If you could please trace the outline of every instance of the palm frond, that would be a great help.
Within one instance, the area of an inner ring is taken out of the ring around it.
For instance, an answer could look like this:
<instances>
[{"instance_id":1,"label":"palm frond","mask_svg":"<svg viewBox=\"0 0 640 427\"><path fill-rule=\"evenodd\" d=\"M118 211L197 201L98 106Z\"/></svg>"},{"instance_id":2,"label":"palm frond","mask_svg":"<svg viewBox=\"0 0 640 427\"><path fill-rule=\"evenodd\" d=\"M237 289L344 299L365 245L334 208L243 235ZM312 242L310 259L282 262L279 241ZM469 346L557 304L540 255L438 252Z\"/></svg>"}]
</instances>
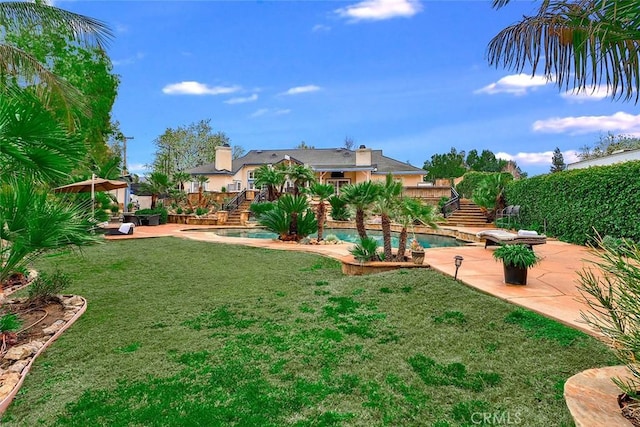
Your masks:
<instances>
[{"instance_id":1,"label":"palm frond","mask_svg":"<svg viewBox=\"0 0 640 427\"><path fill-rule=\"evenodd\" d=\"M630 0L581 0L576 2L558 1L544 1L536 15L525 17L519 22L506 28L493 38L488 47L488 59L490 64L523 72L530 67L533 74L540 74L553 78L560 88L583 90L590 86L605 86L614 99L633 100L637 103L640 98L640 10ZM509 1L496 0L493 4L504 5Z\"/></svg>"},{"instance_id":2,"label":"palm frond","mask_svg":"<svg viewBox=\"0 0 640 427\"><path fill-rule=\"evenodd\" d=\"M78 41L90 45L97 45L103 48L114 35L106 24L99 20L47 5L21 1L19 2L0 2L0 24L8 33L24 28L55 27L67 27Z\"/></svg>"}]
</instances>

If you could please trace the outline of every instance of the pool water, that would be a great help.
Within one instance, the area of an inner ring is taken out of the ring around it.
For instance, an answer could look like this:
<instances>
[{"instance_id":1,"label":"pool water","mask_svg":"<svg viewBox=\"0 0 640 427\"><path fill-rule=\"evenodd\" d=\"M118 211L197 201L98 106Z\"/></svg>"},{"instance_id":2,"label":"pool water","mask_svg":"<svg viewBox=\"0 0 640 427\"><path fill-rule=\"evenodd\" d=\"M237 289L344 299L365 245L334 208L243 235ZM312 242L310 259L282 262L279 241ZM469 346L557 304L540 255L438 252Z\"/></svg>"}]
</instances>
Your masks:
<instances>
[{"instance_id":1,"label":"pool water","mask_svg":"<svg viewBox=\"0 0 640 427\"><path fill-rule=\"evenodd\" d=\"M264 239L274 239L278 237L276 233L273 233L263 229L199 229L202 231L210 231L221 236ZM465 245L466 243L452 237L426 234L416 234L416 239L424 248L435 247L452 247ZM324 229L323 236L325 240L331 235L336 236L340 241L355 243L359 241L359 237L355 229ZM381 247L383 243L382 231L374 230L367 230L367 235L377 240ZM398 247L399 233L392 232L392 247ZM409 234L408 239L407 248L414 235ZM318 237L314 234L308 237L312 238Z\"/></svg>"}]
</instances>

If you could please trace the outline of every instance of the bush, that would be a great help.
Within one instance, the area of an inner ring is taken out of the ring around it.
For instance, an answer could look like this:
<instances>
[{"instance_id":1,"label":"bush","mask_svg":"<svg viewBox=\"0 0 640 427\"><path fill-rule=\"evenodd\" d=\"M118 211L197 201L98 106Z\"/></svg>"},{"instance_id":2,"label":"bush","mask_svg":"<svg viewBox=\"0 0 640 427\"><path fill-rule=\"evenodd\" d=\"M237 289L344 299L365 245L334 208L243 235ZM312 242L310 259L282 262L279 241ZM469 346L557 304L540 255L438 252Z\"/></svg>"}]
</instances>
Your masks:
<instances>
[{"instance_id":1,"label":"bush","mask_svg":"<svg viewBox=\"0 0 640 427\"><path fill-rule=\"evenodd\" d=\"M252 203L249 208L250 210L256 218L256 219L260 219L261 216L267 212L273 209L275 205L273 202L262 202L258 203Z\"/></svg>"},{"instance_id":2,"label":"bush","mask_svg":"<svg viewBox=\"0 0 640 427\"><path fill-rule=\"evenodd\" d=\"M566 171L511 182L506 188L505 194L508 205L521 205L520 221L523 227L543 231L562 240L585 245L594 234L594 229L601 235L626 238L636 241L640 241L640 210L636 199L640 193L640 160L616 165L595 167Z\"/></svg>"},{"instance_id":3,"label":"bush","mask_svg":"<svg viewBox=\"0 0 640 427\"><path fill-rule=\"evenodd\" d=\"M479 185L487 176L496 175L506 175L503 179L507 180L513 178L511 174L507 172L492 173L490 172L481 172L471 171L464 174L463 179L456 187L456 190L459 194L461 198L472 199L474 191Z\"/></svg>"},{"instance_id":4,"label":"bush","mask_svg":"<svg viewBox=\"0 0 640 427\"><path fill-rule=\"evenodd\" d=\"M57 271L52 274L42 273L38 276L28 288L28 299L30 302L41 303L45 303L53 300L57 300L57 295L61 294L63 290L69 286L71 280L69 276L59 271Z\"/></svg>"},{"instance_id":5,"label":"bush","mask_svg":"<svg viewBox=\"0 0 640 427\"><path fill-rule=\"evenodd\" d=\"M338 221L350 221L350 214L347 208L347 203L343 199L338 196L333 196L328 199L331 206L331 219Z\"/></svg>"},{"instance_id":6,"label":"bush","mask_svg":"<svg viewBox=\"0 0 640 427\"><path fill-rule=\"evenodd\" d=\"M377 251L378 247L378 243L373 237L368 237L363 239L351 249L349 251L354 257L357 260L361 262L372 261L377 261L381 259Z\"/></svg>"},{"instance_id":7,"label":"bush","mask_svg":"<svg viewBox=\"0 0 640 427\"><path fill-rule=\"evenodd\" d=\"M637 356L640 352L640 336L637 331L640 327L640 266L640 246L633 241L622 239L618 248L608 247L604 240L597 237L592 248L592 253L596 259L590 268L585 268L579 273L581 300L590 307L590 312L581 312L583 320L606 338L617 357L628 367L632 374L631 379L625 380L618 378L613 379L623 392L633 397L637 396L640 383L640 367ZM601 247L598 251L593 247Z\"/></svg>"},{"instance_id":8,"label":"bush","mask_svg":"<svg viewBox=\"0 0 640 427\"><path fill-rule=\"evenodd\" d=\"M207 208L197 207L195 213L199 216L205 215L210 211Z\"/></svg>"}]
</instances>

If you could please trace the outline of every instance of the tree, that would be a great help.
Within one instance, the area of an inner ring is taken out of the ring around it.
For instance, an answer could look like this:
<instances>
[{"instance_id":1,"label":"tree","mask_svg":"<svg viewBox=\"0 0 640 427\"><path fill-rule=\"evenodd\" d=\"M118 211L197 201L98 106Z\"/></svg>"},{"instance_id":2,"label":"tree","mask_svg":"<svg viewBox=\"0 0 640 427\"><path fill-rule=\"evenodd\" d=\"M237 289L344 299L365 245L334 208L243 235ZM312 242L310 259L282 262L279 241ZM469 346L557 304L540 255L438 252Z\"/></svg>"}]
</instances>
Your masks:
<instances>
[{"instance_id":1,"label":"tree","mask_svg":"<svg viewBox=\"0 0 640 427\"><path fill-rule=\"evenodd\" d=\"M293 183L294 189L293 194L297 196L300 194L301 190L307 183L311 183L315 181L315 173L310 167L303 165L296 164L292 164L284 171L289 180Z\"/></svg>"},{"instance_id":2,"label":"tree","mask_svg":"<svg viewBox=\"0 0 640 427\"><path fill-rule=\"evenodd\" d=\"M356 227L361 240L367 239L367 235L365 225L365 217L367 212L380 195L382 185L369 181L356 184L349 184L341 188L341 193L340 198L347 202L356 212Z\"/></svg>"},{"instance_id":3,"label":"tree","mask_svg":"<svg viewBox=\"0 0 640 427\"><path fill-rule=\"evenodd\" d=\"M462 176L466 172L465 161L465 151L458 152L455 148L452 147L450 153L440 154L435 154L432 156L430 161L425 161L423 168L427 171L426 179L432 181L436 179L450 179Z\"/></svg>"},{"instance_id":4,"label":"tree","mask_svg":"<svg viewBox=\"0 0 640 427\"><path fill-rule=\"evenodd\" d=\"M241 146L237 145L234 145L232 148L232 158L233 160L237 159L241 157L246 153L245 149Z\"/></svg>"},{"instance_id":5,"label":"tree","mask_svg":"<svg viewBox=\"0 0 640 427\"><path fill-rule=\"evenodd\" d=\"M501 159L497 159L492 151L484 149L479 156L477 150L473 149L468 154L466 160L466 164L469 170L481 172L501 172L505 167L508 161Z\"/></svg>"},{"instance_id":6,"label":"tree","mask_svg":"<svg viewBox=\"0 0 640 427\"><path fill-rule=\"evenodd\" d=\"M640 138L619 134L618 136L608 131L607 135L601 135L597 144L593 147L586 145L581 148L581 153L578 155L582 161L594 158L597 158L609 155L616 151L636 149L640 148Z\"/></svg>"},{"instance_id":7,"label":"tree","mask_svg":"<svg viewBox=\"0 0 640 427\"><path fill-rule=\"evenodd\" d=\"M45 31L57 28L67 29L72 36L73 42L88 46L95 46L102 47L112 34L109 28L103 23L97 20L38 2L0 2L0 25L3 29L3 36L0 42L0 75L14 77L12 84L6 84L0 87L4 96L13 94L20 87L31 87L43 102L46 107L57 101L68 114L68 123L72 123L70 110L71 106L81 107L85 105L85 101L77 90L62 78L49 70L46 66L31 55L7 41L6 36L19 34L25 29L40 34Z\"/></svg>"},{"instance_id":8,"label":"tree","mask_svg":"<svg viewBox=\"0 0 640 427\"><path fill-rule=\"evenodd\" d=\"M285 194L275 202L272 208L260 214L258 222L269 230L278 234L280 240L287 241L298 241L312 233L317 231L317 223L314 214L308 205L307 197L301 196L294 196L290 194Z\"/></svg>"},{"instance_id":9,"label":"tree","mask_svg":"<svg viewBox=\"0 0 640 427\"><path fill-rule=\"evenodd\" d=\"M314 149L315 147L311 145L308 145L304 142L306 141L302 141L294 148L299 149Z\"/></svg>"},{"instance_id":10,"label":"tree","mask_svg":"<svg viewBox=\"0 0 640 427\"><path fill-rule=\"evenodd\" d=\"M73 29L65 27L43 28L38 31L39 24L33 23L20 31L6 35L6 41L30 55L49 70L69 84L82 95L83 107L71 106L70 111L75 119L71 130L83 140L91 163L101 164L113 156L107 144L107 140L113 131L110 113L117 94L119 79L112 71L112 63L100 46L84 46L74 42ZM63 104L55 110L57 116L63 121L69 113ZM86 109L88 114L83 114L82 109Z\"/></svg>"},{"instance_id":11,"label":"tree","mask_svg":"<svg viewBox=\"0 0 640 427\"><path fill-rule=\"evenodd\" d=\"M278 199L280 194L280 189L286 181L286 175L280 170L275 168L271 165L262 165L256 169L254 173L254 185L258 188L267 187L267 201L274 201Z\"/></svg>"},{"instance_id":12,"label":"tree","mask_svg":"<svg viewBox=\"0 0 640 427\"><path fill-rule=\"evenodd\" d=\"M355 146L355 142L353 138L349 136L346 136L344 140L343 146L348 150L352 150Z\"/></svg>"},{"instance_id":13,"label":"tree","mask_svg":"<svg viewBox=\"0 0 640 427\"><path fill-rule=\"evenodd\" d=\"M393 175L390 173L386 175L384 184L380 186L379 196L373 204L373 211L381 216L381 225L383 238L384 260L392 260L391 231L391 219L395 214L397 207L399 198L402 192L402 183L394 181Z\"/></svg>"},{"instance_id":14,"label":"tree","mask_svg":"<svg viewBox=\"0 0 640 427\"><path fill-rule=\"evenodd\" d=\"M142 185L144 191L151 193L151 209L155 209L158 198L160 194L167 193L170 187L171 187L171 183L168 176L162 173L158 172L152 172L148 176L146 181Z\"/></svg>"},{"instance_id":15,"label":"tree","mask_svg":"<svg viewBox=\"0 0 640 427\"><path fill-rule=\"evenodd\" d=\"M558 147L557 146L553 153L552 161L552 165L549 172L554 173L564 171L567 167L564 161L562 153Z\"/></svg>"},{"instance_id":16,"label":"tree","mask_svg":"<svg viewBox=\"0 0 640 427\"><path fill-rule=\"evenodd\" d=\"M86 152L82 143L78 138L69 136L66 129L42 103L33 95L28 92L18 92L12 97L0 97L0 178L3 182L10 176L15 176L43 183L60 183L64 181L84 157Z\"/></svg>"},{"instance_id":17,"label":"tree","mask_svg":"<svg viewBox=\"0 0 640 427\"><path fill-rule=\"evenodd\" d=\"M167 128L163 134L153 141L156 148L152 169L170 176L177 172L214 162L215 158L215 147L230 143L229 138L222 132L214 132L210 124L211 120L207 119L185 126L181 126L176 129Z\"/></svg>"},{"instance_id":18,"label":"tree","mask_svg":"<svg viewBox=\"0 0 640 427\"><path fill-rule=\"evenodd\" d=\"M588 90L604 83L613 99L633 100L637 103L640 96L640 9L635 1L623 0L544 0L535 16L524 16L521 21L504 29L492 39L488 47L488 59L491 65L502 66L520 72L531 67L532 72L552 77L559 88L572 88L578 90ZM493 0L493 6L500 9L512 0Z\"/></svg>"},{"instance_id":19,"label":"tree","mask_svg":"<svg viewBox=\"0 0 640 427\"><path fill-rule=\"evenodd\" d=\"M82 107L84 103L77 90L49 70L32 56L7 42L7 36L19 33L22 28L34 28L35 32L57 27L70 29L75 41L79 43L103 40L110 32L98 21L39 3L13 2L0 2L0 23L3 33L0 43L0 73L2 80L0 91L0 187L0 281L17 269L24 267L37 256L48 251L88 244L97 239L87 231L92 227L81 209L51 196L43 185L60 179L76 166L83 153L83 145L73 138L66 137L66 130L58 118L57 111L65 111L67 124L73 124L71 107ZM86 109L79 110L86 114Z\"/></svg>"},{"instance_id":20,"label":"tree","mask_svg":"<svg viewBox=\"0 0 640 427\"><path fill-rule=\"evenodd\" d=\"M496 173L487 175L478 185L473 194L473 202L483 208L488 222L493 222L497 211L504 208L504 191L505 187L513 178L508 174Z\"/></svg>"},{"instance_id":21,"label":"tree","mask_svg":"<svg viewBox=\"0 0 640 427\"><path fill-rule=\"evenodd\" d=\"M316 217L318 230L317 235L317 241L323 241L323 234L324 224L326 220L326 202L334 193L335 189L333 185L329 184L323 184L315 181L308 189L311 195L318 198L318 203L316 207Z\"/></svg>"},{"instance_id":22,"label":"tree","mask_svg":"<svg viewBox=\"0 0 640 427\"><path fill-rule=\"evenodd\" d=\"M400 232L397 255L397 261L404 261L407 242L407 237L409 226L413 231L413 226L416 220L433 228L437 228L436 221L437 215L434 206L423 204L420 200L410 197L404 196L399 199L395 217L394 218L402 227Z\"/></svg>"}]
</instances>

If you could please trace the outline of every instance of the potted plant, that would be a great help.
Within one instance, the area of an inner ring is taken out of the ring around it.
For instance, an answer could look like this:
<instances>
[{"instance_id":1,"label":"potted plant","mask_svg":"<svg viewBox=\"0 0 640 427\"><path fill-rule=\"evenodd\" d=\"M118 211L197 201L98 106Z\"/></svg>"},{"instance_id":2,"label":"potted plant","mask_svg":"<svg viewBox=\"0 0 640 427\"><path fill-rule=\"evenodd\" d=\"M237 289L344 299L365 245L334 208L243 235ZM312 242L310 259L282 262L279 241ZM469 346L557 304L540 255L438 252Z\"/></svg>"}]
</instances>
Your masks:
<instances>
[{"instance_id":1,"label":"potted plant","mask_svg":"<svg viewBox=\"0 0 640 427\"><path fill-rule=\"evenodd\" d=\"M412 259L414 264L423 264L424 259L425 255L425 251L424 249L415 238L414 238L411 243L411 251Z\"/></svg>"},{"instance_id":2,"label":"potted plant","mask_svg":"<svg viewBox=\"0 0 640 427\"><path fill-rule=\"evenodd\" d=\"M509 284L526 285L528 268L536 264L539 260L538 256L534 253L532 249L526 245L514 244L512 245L504 245L495 250L493 255L496 260L502 260L504 269L505 283Z\"/></svg>"}]
</instances>

